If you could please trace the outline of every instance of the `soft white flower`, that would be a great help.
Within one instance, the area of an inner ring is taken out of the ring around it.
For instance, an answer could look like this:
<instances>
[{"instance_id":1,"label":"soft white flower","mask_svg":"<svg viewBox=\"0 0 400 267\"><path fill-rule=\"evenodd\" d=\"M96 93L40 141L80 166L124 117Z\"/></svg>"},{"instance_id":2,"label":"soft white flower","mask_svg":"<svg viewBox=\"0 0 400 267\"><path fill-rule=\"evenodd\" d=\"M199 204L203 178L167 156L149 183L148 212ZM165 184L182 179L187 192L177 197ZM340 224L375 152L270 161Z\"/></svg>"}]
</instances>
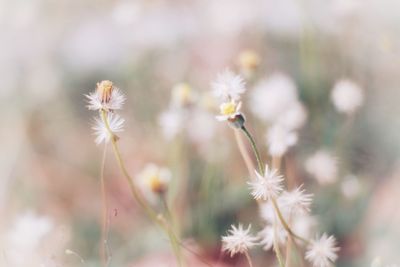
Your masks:
<instances>
[{"instance_id":1,"label":"soft white flower","mask_svg":"<svg viewBox=\"0 0 400 267\"><path fill-rule=\"evenodd\" d=\"M121 92L119 88L115 87L111 81L106 80L97 84L97 87L95 91L85 95L88 99L88 103L87 108L90 110L102 110L111 111L121 109L126 99L124 95Z\"/></svg>"},{"instance_id":2,"label":"soft white flower","mask_svg":"<svg viewBox=\"0 0 400 267\"><path fill-rule=\"evenodd\" d=\"M284 191L280 197L280 200L284 209L288 209L291 214L302 214L306 213L310 211L310 206L312 202L312 194L306 194L304 189L300 185L299 187L289 192L288 191Z\"/></svg>"},{"instance_id":3,"label":"soft white flower","mask_svg":"<svg viewBox=\"0 0 400 267\"><path fill-rule=\"evenodd\" d=\"M236 75L228 69L218 75L216 81L212 83L213 95L225 101L236 100L240 100L240 95L244 93L246 89L245 84L243 79L240 75Z\"/></svg>"},{"instance_id":4,"label":"soft white flower","mask_svg":"<svg viewBox=\"0 0 400 267\"><path fill-rule=\"evenodd\" d=\"M355 83L349 80L342 80L337 82L334 87L331 94L331 98L334 105L338 112L349 114L353 113L355 111L362 105L364 97L362 89Z\"/></svg>"},{"instance_id":5,"label":"soft white flower","mask_svg":"<svg viewBox=\"0 0 400 267\"><path fill-rule=\"evenodd\" d=\"M286 128L286 129L295 130L300 128L303 126L307 119L307 111L303 104L299 101L295 101L288 106L286 110L285 110L279 115L274 123L282 126Z\"/></svg>"},{"instance_id":6,"label":"soft white flower","mask_svg":"<svg viewBox=\"0 0 400 267\"><path fill-rule=\"evenodd\" d=\"M171 172L168 168L160 167L155 164L150 163L146 165L144 169L138 174L138 179L142 188L147 192L150 192L156 194L160 194L164 193L167 189L172 176Z\"/></svg>"},{"instance_id":7,"label":"soft white flower","mask_svg":"<svg viewBox=\"0 0 400 267\"><path fill-rule=\"evenodd\" d=\"M328 152L323 150L319 150L315 154L308 158L305 164L305 168L307 172L314 176L314 177L321 185L325 185L334 183L337 179L337 164L335 158Z\"/></svg>"},{"instance_id":8,"label":"soft white flower","mask_svg":"<svg viewBox=\"0 0 400 267\"><path fill-rule=\"evenodd\" d=\"M297 90L295 85L291 79L284 74L279 73L275 73L268 78L258 83L253 90L250 95L250 108L254 115L265 121L270 123L274 123L293 103L297 102Z\"/></svg>"},{"instance_id":9,"label":"soft white flower","mask_svg":"<svg viewBox=\"0 0 400 267\"><path fill-rule=\"evenodd\" d=\"M256 200L260 199L267 200L272 198L276 198L282 190L282 186L283 176L279 175L277 169L269 170L269 168L266 164L264 176L255 171L256 175L255 180L248 182L249 187L251 190L251 194Z\"/></svg>"},{"instance_id":10,"label":"soft white flower","mask_svg":"<svg viewBox=\"0 0 400 267\"><path fill-rule=\"evenodd\" d=\"M297 133L291 131L286 128L279 125L274 125L274 126L270 128L266 135L267 143L269 147L269 151L270 155L280 157L284 155L287 152L288 148L296 144L298 139L297 137Z\"/></svg>"},{"instance_id":11,"label":"soft white flower","mask_svg":"<svg viewBox=\"0 0 400 267\"><path fill-rule=\"evenodd\" d=\"M178 109L169 109L163 112L162 112L160 116L159 117L159 124L161 128L163 134L166 139L170 140L174 138L177 134L181 132L184 127L184 115L182 110Z\"/></svg>"},{"instance_id":12,"label":"soft white flower","mask_svg":"<svg viewBox=\"0 0 400 267\"><path fill-rule=\"evenodd\" d=\"M236 116L240 114L241 104L241 102L238 103L233 100L228 101L230 102L225 102L220 105L220 115L216 116L216 119L219 121L225 121L233 119L235 119Z\"/></svg>"},{"instance_id":13,"label":"soft white flower","mask_svg":"<svg viewBox=\"0 0 400 267\"><path fill-rule=\"evenodd\" d=\"M262 244L264 250L269 250L273 247L275 239L281 245L285 244L287 236L287 232L284 228L277 224L275 227L272 225L267 225L263 230L258 233L258 235L261 239L260 244Z\"/></svg>"},{"instance_id":14,"label":"soft white flower","mask_svg":"<svg viewBox=\"0 0 400 267\"><path fill-rule=\"evenodd\" d=\"M349 175L345 177L341 184L341 191L344 196L349 199L353 199L354 198L359 194L361 189L361 185L359 180L356 176L352 175Z\"/></svg>"},{"instance_id":15,"label":"soft white flower","mask_svg":"<svg viewBox=\"0 0 400 267\"><path fill-rule=\"evenodd\" d=\"M113 134L124 131L123 130L123 125L125 120L118 115L119 114L108 113L107 116L108 125L110 130L111 130L112 134L109 131L104 121L100 118L95 118L95 123L93 127L91 128L95 131L95 135L97 136L95 140L96 144L100 144L104 141L105 142L109 142Z\"/></svg>"},{"instance_id":16,"label":"soft white flower","mask_svg":"<svg viewBox=\"0 0 400 267\"><path fill-rule=\"evenodd\" d=\"M231 257L238 253L244 253L257 244L256 241L257 243L258 238L256 237L251 236L250 233L251 225L249 225L247 229L243 229L243 227L240 223L237 227L233 225L232 225L230 230L228 230L228 235L222 237L223 247L222 246L223 251L227 251L229 252Z\"/></svg>"},{"instance_id":17,"label":"soft white flower","mask_svg":"<svg viewBox=\"0 0 400 267\"><path fill-rule=\"evenodd\" d=\"M178 107L183 107L187 106L191 104L195 101L197 97L195 93L190 85L186 83L179 83L174 86L172 90L172 102L173 106Z\"/></svg>"},{"instance_id":18,"label":"soft white flower","mask_svg":"<svg viewBox=\"0 0 400 267\"><path fill-rule=\"evenodd\" d=\"M331 262L334 262L338 257L336 252L340 249L336 247L336 239L332 236L328 237L325 233L318 239L312 240L310 244L308 245L306 254L305 258L312 263L313 267L329 267Z\"/></svg>"}]
</instances>

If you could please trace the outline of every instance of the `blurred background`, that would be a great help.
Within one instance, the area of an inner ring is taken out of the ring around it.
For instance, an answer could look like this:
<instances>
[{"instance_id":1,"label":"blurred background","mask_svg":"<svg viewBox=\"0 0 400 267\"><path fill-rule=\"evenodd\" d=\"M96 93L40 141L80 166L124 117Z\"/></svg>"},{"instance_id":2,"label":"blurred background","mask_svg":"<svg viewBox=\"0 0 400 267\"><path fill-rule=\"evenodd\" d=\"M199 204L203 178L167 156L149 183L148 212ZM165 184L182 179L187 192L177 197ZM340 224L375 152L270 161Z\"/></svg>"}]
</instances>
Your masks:
<instances>
[{"instance_id":1,"label":"blurred background","mask_svg":"<svg viewBox=\"0 0 400 267\"><path fill-rule=\"evenodd\" d=\"M299 131L298 143L288 153L284 162L285 171L292 174L315 198L311 211L319 217L319 230L335 234L341 247L337 266L370 266L372 261L381 261L382 265L399 264L400 232L399 198L400 96L400 2L396 0L204 0L183 1L143 0L122 1L88 0L0 0L0 99L1 103L0 156L0 266L100 266L99 253L102 211L99 176L103 148L95 144L91 127L95 113L87 110L84 95L94 90L97 82L108 78L128 96L121 115L126 119L125 131L119 135L121 150L130 172L135 176L150 162L170 168L173 178L169 200L179 222L182 237L206 259L230 266L246 266L242 257L220 256L220 238L232 224L239 221L259 228L258 210L245 185L248 172L237 147L232 129L214 119L217 110L207 97L212 80L227 67L241 73L240 56L246 50L257 55L257 68L246 84L250 95L256 82L279 72L291 78L308 115L305 124ZM110 149L105 170L110 213L109 246L112 253L110 266L174 266L168 240L158 228L148 221L132 198ZM330 95L335 82L344 78L357 82L364 94L364 104L351 118L335 111ZM322 186L312 179L304 165L308 157L322 148L331 151L337 160L337 176L333 184ZM166 113L170 108L174 85L185 81L196 92L199 105L187 111L184 123ZM264 131L268 125L249 112L251 102L244 96L243 104L249 125L266 159L268 151ZM253 253L257 266L274 262L272 253L257 249ZM38 262L14 263L15 258L22 258L29 250ZM205 266L196 261L189 266Z\"/></svg>"}]
</instances>

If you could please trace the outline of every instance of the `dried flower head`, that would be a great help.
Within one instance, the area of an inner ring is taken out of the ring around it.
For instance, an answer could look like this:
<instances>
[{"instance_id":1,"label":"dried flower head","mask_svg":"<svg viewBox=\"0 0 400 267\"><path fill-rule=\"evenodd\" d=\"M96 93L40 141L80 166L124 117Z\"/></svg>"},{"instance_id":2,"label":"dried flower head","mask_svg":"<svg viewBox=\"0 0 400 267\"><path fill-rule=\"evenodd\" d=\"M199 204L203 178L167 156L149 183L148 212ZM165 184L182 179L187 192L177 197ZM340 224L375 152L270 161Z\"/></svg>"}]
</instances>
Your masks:
<instances>
[{"instance_id":1,"label":"dried flower head","mask_svg":"<svg viewBox=\"0 0 400 267\"><path fill-rule=\"evenodd\" d=\"M231 257L238 253L244 253L257 244L256 241L257 243L258 238L256 237L251 236L250 233L251 225L249 225L247 229L243 229L243 227L240 223L237 227L233 225L232 225L230 230L228 230L228 235L222 237L223 246L223 250L229 252Z\"/></svg>"},{"instance_id":2,"label":"dried flower head","mask_svg":"<svg viewBox=\"0 0 400 267\"><path fill-rule=\"evenodd\" d=\"M340 249L336 247L336 239L332 236L328 236L324 233L321 237L311 241L307 248L307 250L305 258L312 263L313 267L329 267L337 258L338 257L336 252Z\"/></svg>"},{"instance_id":3,"label":"dried flower head","mask_svg":"<svg viewBox=\"0 0 400 267\"><path fill-rule=\"evenodd\" d=\"M97 84L97 87L95 91L86 95L88 102L87 108L90 110L100 110L111 111L121 109L125 101L125 96L121 93L120 89L115 87L111 81L105 80Z\"/></svg>"},{"instance_id":4,"label":"dried flower head","mask_svg":"<svg viewBox=\"0 0 400 267\"><path fill-rule=\"evenodd\" d=\"M95 123L92 128L95 132L96 137L95 142L97 144L101 144L103 141L107 143L112 139L110 138L116 138L116 137L115 133L122 132L123 130L123 124L126 121L117 114L109 113L107 115L107 119L108 127L106 124L103 120L102 118L95 118Z\"/></svg>"},{"instance_id":5,"label":"dried flower head","mask_svg":"<svg viewBox=\"0 0 400 267\"><path fill-rule=\"evenodd\" d=\"M361 88L357 84L350 80L345 79L337 82L334 87L331 94L331 98L334 105L338 112L349 114L353 113L355 111L362 105L364 98L363 92Z\"/></svg>"},{"instance_id":6,"label":"dried flower head","mask_svg":"<svg viewBox=\"0 0 400 267\"><path fill-rule=\"evenodd\" d=\"M260 199L267 200L278 197L278 196L282 190L282 186L283 176L279 175L277 170L270 170L267 164L265 170L264 177L255 170L256 175L255 180L248 182L248 184L251 190L251 194L256 200Z\"/></svg>"},{"instance_id":7,"label":"dried flower head","mask_svg":"<svg viewBox=\"0 0 400 267\"><path fill-rule=\"evenodd\" d=\"M224 101L236 100L240 100L240 95L244 93L246 89L244 81L242 77L233 73L228 69L218 75L216 81L212 83L213 94L217 97Z\"/></svg>"},{"instance_id":8,"label":"dried flower head","mask_svg":"<svg viewBox=\"0 0 400 267\"><path fill-rule=\"evenodd\" d=\"M171 179L172 175L169 169L162 167L160 167L154 164L148 164L138 176L140 181L142 185L146 191L149 191L155 194L162 194L166 192L168 188L169 183Z\"/></svg>"}]
</instances>

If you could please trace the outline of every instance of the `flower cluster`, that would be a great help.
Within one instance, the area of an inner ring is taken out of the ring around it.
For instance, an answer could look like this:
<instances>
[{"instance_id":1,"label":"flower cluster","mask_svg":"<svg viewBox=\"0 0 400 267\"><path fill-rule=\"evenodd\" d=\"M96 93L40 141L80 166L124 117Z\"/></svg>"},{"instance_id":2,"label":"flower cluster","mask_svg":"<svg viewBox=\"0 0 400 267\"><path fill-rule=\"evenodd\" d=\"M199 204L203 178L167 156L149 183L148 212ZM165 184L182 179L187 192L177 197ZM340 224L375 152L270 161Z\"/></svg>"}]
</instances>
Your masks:
<instances>
[{"instance_id":1,"label":"flower cluster","mask_svg":"<svg viewBox=\"0 0 400 267\"><path fill-rule=\"evenodd\" d=\"M113 138L117 138L115 133L122 132L125 120L117 114L116 115L115 110L121 110L126 98L122 93L119 88L115 87L113 83L108 80L104 80L97 84L96 90L86 95L88 102L87 108L90 110L96 110L100 112L100 117L95 117L95 122L92 128L94 131L96 136L95 140L96 144L107 143Z\"/></svg>"}]
</instances>

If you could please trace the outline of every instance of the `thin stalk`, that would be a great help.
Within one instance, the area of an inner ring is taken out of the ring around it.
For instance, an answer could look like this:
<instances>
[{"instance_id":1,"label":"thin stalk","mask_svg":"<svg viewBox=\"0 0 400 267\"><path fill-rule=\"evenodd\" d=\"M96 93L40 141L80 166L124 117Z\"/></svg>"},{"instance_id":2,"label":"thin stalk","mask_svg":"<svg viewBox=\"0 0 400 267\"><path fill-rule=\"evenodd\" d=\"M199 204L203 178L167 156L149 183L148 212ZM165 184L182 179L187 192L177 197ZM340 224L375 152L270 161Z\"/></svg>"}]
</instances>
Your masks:
<instances>
[{"instance_id":1,"label":"thin stalk","mask_svg":"<svg viewBox=\"0 0 400 267\"><path fill-rule=\"evenodd\" d=\"M250 256L247 250L244 252L246 258L249 265L249 267L253 267L252 261Z\"/></svg>"},{"instance_id":2,"label":"thin stalk","mask_svg":"<svg viewBox=\"0 0 400 267\"><path fill-rule=\"evenodd\" d=\"M107 144L105 144L103 153L102 158L100 174L101 191L102 211L102 224L100 252L101 260L103 266L106 267L108 264L109 253L107 241L108 223L107 216L108 218L108 212L107 197L106 192L105 175L104 175L107 150Z\"/></svg>"},{"instance_id":3,"label":"thin stalk","mask_svg":"<svg viewBox=\"0 0 400 267\"><path fill-rule=\"evenodd\" d=\"M244 144L242 136L240 134L239 130L235 129L234 130L235 138L240 152L242 156L249 173L250 177L250 178L254 176L254 172L255 168L253 162L247 149L246 148L245 144Z\"/></svg>"},{"instance_id":4,"label":"thin stalk","mask_svg":"<svg viewBox=\"0 0 400 267\"><path fill-rule=\"evenodd\" d=\"M129 185L130 190L134 198L139 204L151 219L161 227L168 235L171 242L172 247L175 248L179 244L175 236L171 231L171 230L164 221L160 219L156 212L149 206L143 198L133 182L133 181L127 170L121 155L119 148L117 144L118 137L113 133L109 125L107 117L107 113L104 109L100 111L101 117L110 136L111 141L113 149L118 165L120 169L127 181ZM180 254L175 254L180 267L181 265L180 259ZM176 252L174 248L174 252Z\"/></svg>"},{"instance_id":5,"label":"thin stalk","mask_svg":"<svg viewBox=\"0 0 400 267\"><path fill-rule=\"evenodd\" d=\"M262 162L261 157L258 150L254 139L250 133L245 126L242 126L241 129L245 135L248 139L251 145L253 151L255 155L257 162L259 171L262 176L264 175L264 170Z\"/></svg>"},{"instance_id":6,"label":"thin stalk","mask_svg":"<svg viewBox=\"0 0 400 267\"><path fill-rule=\"evenodd\" d=\"M288 238L286 245L286 258L285 267L290 267L291 263L291 254L292 248L291 250L292 246L292 238Z\"/></svg>"},{"instance_id":7,"label":"thin stalk","mask_svg":"<svg viewBox=\"0 0 400 267\"><path fill-rule=\"evenodd\" d=\"M272 198L271 201L273 205L273 207L278 217L286 231L291 235L297 239L298 239L306 243L309 243L309 241L299 236L293 232L285 220L277 204L276 199ZM250 143L258 163L259 172L263 177L264 173L264 170L262 166L261 158L259 153L255 142L254 139L245 126L242 126L242 130L248 139Z\"/></svg>"}]
</instances>

